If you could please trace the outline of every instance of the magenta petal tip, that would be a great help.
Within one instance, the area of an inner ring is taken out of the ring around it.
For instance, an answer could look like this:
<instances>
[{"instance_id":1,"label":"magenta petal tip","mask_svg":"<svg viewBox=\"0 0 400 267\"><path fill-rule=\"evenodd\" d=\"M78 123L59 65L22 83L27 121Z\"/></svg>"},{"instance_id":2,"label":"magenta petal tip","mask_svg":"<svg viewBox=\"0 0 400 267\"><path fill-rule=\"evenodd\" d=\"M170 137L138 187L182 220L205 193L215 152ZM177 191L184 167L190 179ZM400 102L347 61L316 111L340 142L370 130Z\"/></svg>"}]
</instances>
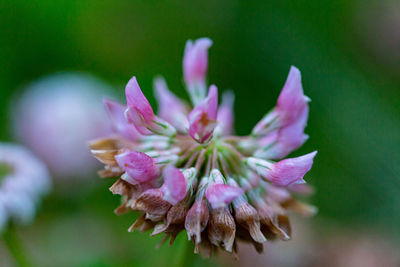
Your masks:
<instances>
[{"instance_id":1,"label":"magenta petal tip","mask_svg":"<svg viewBox=\"0 0 400 267\"><path fill-rule=\"evenodd\" d=\"M277 185L284 186L288 186L292 184L304 183L303 177L311 168L313 164L313 160L318 151L313 152L296 158L291 158L283 160L273 164L267 178L273 183Z\"/></svg>"},{"instance_id":2,"label":"magenta petal tip","mask_svg":"<svg viewBox=\"0 0 400 267\"><path fill-rule=\"evenodd\" d=\"M209 202L214 209L222 207L224 207L231 202L244 193L243 189L234 186L223 184L215 184L210 186L209 186L206 191L206 197Z\"/></svg>"},{"instance_id":3,"label":"magenta petal tip","mask_svg":"<svg viewBox=\"0 0 400 267\"><path fill-rule=\"evenodd\" d=\"M187 193L187 182L182 172L177 168L172 165L167 165L163 171L163 175L165 183L163 187L165 190L165 194L164 198L173 205L175 205L180 201L184 199Z\"/></svg>"},{"instance_id":4,"label":"magenta petal tip","mask_svg":"<svg viewBox=\"0 0 400 267\"><path fill-rule=\"evenodd\" d=\"M159 173L158 167L155 164L153 159L147 155L141 152L134 151L130 151L117 155L115 158L120 168L121 168L130 176L126 178L127 182L133 184L147 182L151 181L158 177Z\"/></svg>"}]
</instances>

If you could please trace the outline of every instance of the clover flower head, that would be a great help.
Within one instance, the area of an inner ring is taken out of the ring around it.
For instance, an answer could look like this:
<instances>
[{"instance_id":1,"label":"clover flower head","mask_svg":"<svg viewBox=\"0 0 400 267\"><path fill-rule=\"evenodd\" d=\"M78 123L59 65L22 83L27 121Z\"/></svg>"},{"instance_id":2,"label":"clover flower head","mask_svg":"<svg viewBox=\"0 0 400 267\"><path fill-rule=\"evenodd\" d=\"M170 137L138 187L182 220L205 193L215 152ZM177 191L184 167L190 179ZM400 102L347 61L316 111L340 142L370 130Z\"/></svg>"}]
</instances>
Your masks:
<instances>
[{"instance_id":1,"label":"clover flower head","mask_svg":"<svg viewBox=\"0 0 400 267\"><path fill-rule=\"evenodd\" d=\"M28 150L22 146L5 143L0 143L0 167L1 171L0 176L0 232L5 226L9 219L16 223L25 224L31 222L35 214L36 206L42 196L50 191L51 183L49 173L45 165L39 160Z\"/></svg>"},{"instance_id":2,"label":"clover flower head","mask_svg":"<svg viewBox=\"0 0 400 267\"><path fill-rule=\"evenodd\" d=\"M207 51L212 43L206 38L187 42L183 63L185 84L191 100L192 107L170 92L164 79L158 76L154 83L156 97L160 106L156 114L141 90L135 76L126 85L126 106L108 100L104 102L112 120L115 132L113 136L90 141L92 154L106 166L98 173L105 178L118 178L110 189L115 194L122 195L122 204L114 211L119 214L133 210L142 214L128 230L153 231L151 235L165 234L164 242L169 236L171 245L177 234L184 230L195 245L195 252L209 257L214 249L220 248L236 254L236 241L251 242L258 252L262 251L264 242L278 238L284 240L291 239L291 228L287 211L292 210L307 216L317 212L314 207L297 200L293 195L310 192L310 187L305 184L304 177L311 168L317 151L295 158L282 159L309 139L304 132L308 116L308 99L303 93L300 72L297 68L291 67L288 78L278 99L277 106L264 116L249 136L234 136L232 132L234 119L233 107L234 97L232 92L224 93L218 106L218 90L215 85L207 86L205 77L207 70Z\"/></svg>"}]
</instances>

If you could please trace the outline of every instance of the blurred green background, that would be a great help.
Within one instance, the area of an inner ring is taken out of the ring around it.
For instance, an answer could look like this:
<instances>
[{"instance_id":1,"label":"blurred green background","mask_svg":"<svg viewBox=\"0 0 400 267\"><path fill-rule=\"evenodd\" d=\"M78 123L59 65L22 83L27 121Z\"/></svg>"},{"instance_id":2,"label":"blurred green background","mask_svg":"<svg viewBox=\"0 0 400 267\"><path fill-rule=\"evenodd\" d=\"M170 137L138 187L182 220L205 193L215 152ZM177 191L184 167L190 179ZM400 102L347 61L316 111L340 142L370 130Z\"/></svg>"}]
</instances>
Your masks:
<instances>
[{"instance_id":1,"label":"blurred green background","mask_svg":"<svg viewBox=\"0 0 400 267\"><path fill-rule=\"evenodd\" d=\"M124 85L132 75L136 75L143 91L153 105L152 78L161 73L167 80L171 90L182 97L187 97L183 87L181 61L186 40L206 36L214 41L209 58L209 80L223 90L229 88L235 91L236 133L247 134L266 111L273 107L286 78L290 65L295 65L301 70L305 93L311 98L309 123L306 131L310 136L308 142L292 155L299 155L315 150L319 151L314 166L307 179L317 190L311 202L319 207L319 213L311 222L319 227L323 224L335 225L336 229L363 226L378 234L399 238L400 226L400 5L398 1L379 0L373 1L351 0L322 1L318 0L274 1L140 1L2 0L0 6L0 140L13 140L9 119L10 99L28 83L47 74L68 70L81 71L93 74L113 85L122 99ZM127 234L126 230L134 219L132 214L116 217L111 210L119 204L119 197L113 196L107 189L112 182L98 179L94 173L90 186L76 188L67 194L57 194L57 190L45 200L33 226L25 227L19 230L31 255L39 265L80 265L87 266L130 265L141 266L147 264L161 266L176 259L185 236L181 234L173 249L166 246L157 251L153 248L159 239L138 233ZM213 262L197 260L195 264L210 264Z\"/></svg>"}]
</instances>

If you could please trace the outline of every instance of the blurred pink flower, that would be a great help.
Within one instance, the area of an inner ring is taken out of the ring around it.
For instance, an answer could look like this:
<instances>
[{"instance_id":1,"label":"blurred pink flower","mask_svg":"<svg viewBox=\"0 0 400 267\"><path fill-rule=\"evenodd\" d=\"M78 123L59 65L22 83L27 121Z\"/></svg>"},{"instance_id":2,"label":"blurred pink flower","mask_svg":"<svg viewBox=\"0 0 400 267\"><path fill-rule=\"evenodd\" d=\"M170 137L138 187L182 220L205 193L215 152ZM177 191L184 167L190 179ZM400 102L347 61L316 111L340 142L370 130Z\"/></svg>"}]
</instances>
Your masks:
<instances>
[{"instance_id":1,"label":"blurred pink flower","mask_svg":"<svg viewBox=\"0 0 400 267\"><path fill-rule=\"evenodd\" d=\"M12 110L15 133L18 139L28 147L47 164L49 168L56 178L73 178L86 177L95 170L97 165L85 148L87 140L106 135L112 132L110 122L104 120L105 112L101 104L102 95L109 93L109 87L100 81L88 75L75 73L65 73L52 75L41 79L27 86L24 93L18 98Z\"/></svg>"}]
</instances>

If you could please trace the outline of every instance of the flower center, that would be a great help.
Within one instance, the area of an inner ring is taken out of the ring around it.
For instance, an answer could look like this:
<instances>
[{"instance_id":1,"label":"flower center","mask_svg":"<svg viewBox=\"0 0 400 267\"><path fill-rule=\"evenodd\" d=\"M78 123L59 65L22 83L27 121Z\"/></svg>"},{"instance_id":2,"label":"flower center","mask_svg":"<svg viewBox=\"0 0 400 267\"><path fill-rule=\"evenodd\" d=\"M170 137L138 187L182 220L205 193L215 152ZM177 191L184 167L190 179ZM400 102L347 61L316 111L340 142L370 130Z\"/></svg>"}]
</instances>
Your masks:
<instances>
[{"instance_id":1,"label":"flower center","mask_svg":"<svg viewBox=\"0 0 400 267\"><path fill-rule=\"evenodd\" d=\"M195 141L186 139L178 141L177 145L181 148L180 158L181 158L180 164L177 165L182 168L186 168L195 167L200 174L200 175L209 176L211 170L216 168L221 170L222 173L227 177L236 174L240 175L243 171L241 165L243 155L228 141L226 141L222 138L214 138L212 141L206 144L199 144Z\"/></svg>"}]
</instances>

